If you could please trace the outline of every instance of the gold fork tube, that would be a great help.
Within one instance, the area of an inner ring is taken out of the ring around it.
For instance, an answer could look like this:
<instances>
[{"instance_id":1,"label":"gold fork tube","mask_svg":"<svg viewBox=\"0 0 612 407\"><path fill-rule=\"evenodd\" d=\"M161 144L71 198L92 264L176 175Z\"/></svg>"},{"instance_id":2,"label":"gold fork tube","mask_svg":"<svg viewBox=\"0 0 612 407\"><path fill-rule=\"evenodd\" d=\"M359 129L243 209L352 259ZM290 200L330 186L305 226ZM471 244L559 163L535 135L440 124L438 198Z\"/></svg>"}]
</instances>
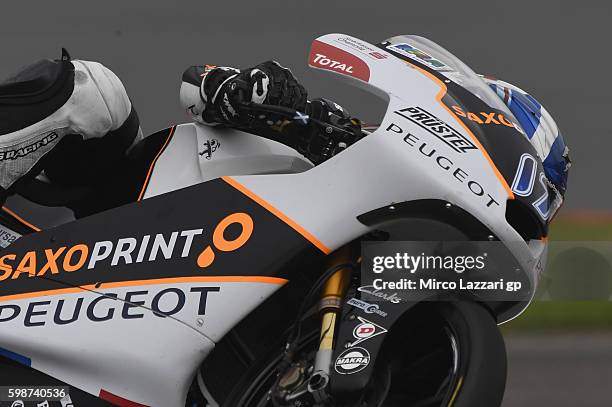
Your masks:
<instances>
[{"instance_id":1,"label":"gold fork tube","mask_svg":"<svg viewBox=\"0 0 612 407\"><path fill-rule=\"evenodd\" d=\"M352 268L342 268L332 275L325 284L322 290L319 308L322 313L321 325L320 344L315 360L314 372L321 371L329 374L331 365L332 354L334 346L335 328L338 314L342 305L342 301L345 296L350 283ZM349 263L353 261L353 251L351 247L347 245L330 255L330 262L329 266L333 267L340 264Z\"/></svg>"}]
</instances>

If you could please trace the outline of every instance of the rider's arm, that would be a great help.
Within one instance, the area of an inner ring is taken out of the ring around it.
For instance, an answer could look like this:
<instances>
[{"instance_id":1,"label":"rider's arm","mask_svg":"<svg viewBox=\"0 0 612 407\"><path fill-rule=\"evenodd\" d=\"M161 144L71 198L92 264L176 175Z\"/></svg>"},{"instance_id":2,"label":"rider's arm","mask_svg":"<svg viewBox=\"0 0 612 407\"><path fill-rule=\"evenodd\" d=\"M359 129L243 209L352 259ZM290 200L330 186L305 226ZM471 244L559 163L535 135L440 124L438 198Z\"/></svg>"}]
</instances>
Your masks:
<instances>
[{"instance_id":1,"label":"rider's arm","mask_svg":"<svg viewBox=\"0 0 612 407\"><path fill-rule=\"evenodd\" d=\"M120 79L109 69L97 62L74 60L75 72L75 84L80 80L85 82L76 89L70 119L70 132L58 144L45 166L45 173L52 181L67 185L95 185L104 181L125 156L130 147L143 138L137 113Z\"/></svg>"},{"instance_id":2,"label":"rider's arm","mask_svg":"<svg viewBox=\"0 0 612 407\"><path fill-rule=\"evenodd\" d=\"M127 150L142 136L137 115L122 83L114 73L99 63L71 59L65 51L61 60L44 60L26 67L2 84L3 99L7 99L6 93L10 93L11 102L2 105L2 116L11 118L4 121L2 140L0 144L0 156L12 157L8 160L0 160L0 202L14 192L23 193L30 190L34 179L44 170L46 180L50 180L52 185L75 186L94 186L99 180L104 180L123 158ZM32 95L22 90L39 82L46 83L53 92ZM44 103L37 102L41 97Z\"/></svg>"},{"instance_id":3,"label":"rider's arm","mask_svg":"<svg viewBox=\"0 0 612 407\"><path fill-rule=\"evenodd\" d=\"M289 69L283 67L274 61L268 61L251 68L242 70L228 67L219 67L208 65L191 67L183 73L181 92L181 104L194 121L207 125L224 125L242 129L251 133L275 140L292 147L316 163L322 160L321 152L325 147L325 141L317 137L319 131L311 126L304 126L277 114L256 112L245 108L245 103L265 104L290 108L324 122L331 122L357 135L361 130L361 123L335 102L324 99L308 100L306 91Z\"/></svg>"}]
</instances>

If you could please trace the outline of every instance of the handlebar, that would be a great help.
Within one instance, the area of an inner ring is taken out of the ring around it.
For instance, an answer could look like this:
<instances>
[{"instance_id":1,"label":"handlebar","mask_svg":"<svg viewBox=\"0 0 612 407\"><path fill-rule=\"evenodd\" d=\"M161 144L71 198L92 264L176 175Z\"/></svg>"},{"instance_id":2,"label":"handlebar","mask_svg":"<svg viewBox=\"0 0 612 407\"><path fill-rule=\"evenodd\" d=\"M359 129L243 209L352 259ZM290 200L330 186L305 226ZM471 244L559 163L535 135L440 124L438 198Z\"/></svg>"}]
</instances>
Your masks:
<instances>
[{"instance_id":1,"label":"handlebar","mask_svg":"<svg viewBox=\"0 0 612 407\"><path fill-rule=\"evenodd\" d=\"M300 126L305 127L311 126L315 128L314 136L307 141L306 146L300 146L297 150L311 160L313 163L318 164L330 158L368 134L362 131L357 134L332 122L324 121L314 118L307 114L291 108L275 105L261 104L253 102L241 103L240 108L249 113L256 119L262 114L264 119L268 114L274 114ZM313 145L316 146L313 151Z\"/></svg>"},{"instance_id":2,"label":"handlebar","mask_svg":"<svg viewBox=\"0 0 612 407\"><path fill-rule=\"evenodd\" d=\"M313 124L322 129L329 135L338 134L342 134L347 137L354 138L355 134L331 123L322 121L314 118L305 113L288 107L250 102L241 103L242 108L253 113L270 113L279 115L284 117L288 120L295 123L305 126L309 124ZM367 134L362 133L362 137Z\"/></svg>"}]
</instances>

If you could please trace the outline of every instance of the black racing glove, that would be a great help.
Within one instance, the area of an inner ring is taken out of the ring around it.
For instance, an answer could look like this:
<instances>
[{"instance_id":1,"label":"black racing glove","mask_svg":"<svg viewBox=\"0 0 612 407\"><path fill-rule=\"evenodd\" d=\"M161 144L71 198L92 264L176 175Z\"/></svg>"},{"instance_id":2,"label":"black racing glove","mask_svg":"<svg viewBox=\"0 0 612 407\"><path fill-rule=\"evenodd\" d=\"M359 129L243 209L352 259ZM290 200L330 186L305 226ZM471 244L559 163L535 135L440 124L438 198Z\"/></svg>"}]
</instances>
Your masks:
<instances>
[{"instance_id":1,"label":"black racing glove","mask_svg":"<svg viewBox=\"0 0 612 407\"><path fill-rule=\"evenodd\" d=\"M233 68L216 68L207 73L201 86L201 96L206 106L202 115L204 121L210 123L220 123L242 127L250 127L252 121L256 120L272 125L277 124L284 119L274 114L259 114L255 117L250 115L244 104L250 102L281 106L301 111L306 109L307 93L305 89L297 80L290 70L273 61L268 61L251 68L245 69L241 71Z\"/></svg>"},{"instance_id":2,"label":"black racing glove","mask_svg":"<svg viewBox=\"0 0 612 407\"><path fill-rule=\"evenodd\" d=\"M312 127L310 132L303 131L299 131L298 143L297 150L312 161L317 164L328 159L353 143L363 137L362 128L362 124L360 120L350 115L348 111L338 104L330 100L323 98L318 98L308 102L306 109L306 113L312 118L324 123L329 123L335 127L343 130L343 132L337 132L333 131L331 134L318 127Z\"/></svg>"}]
</instances>

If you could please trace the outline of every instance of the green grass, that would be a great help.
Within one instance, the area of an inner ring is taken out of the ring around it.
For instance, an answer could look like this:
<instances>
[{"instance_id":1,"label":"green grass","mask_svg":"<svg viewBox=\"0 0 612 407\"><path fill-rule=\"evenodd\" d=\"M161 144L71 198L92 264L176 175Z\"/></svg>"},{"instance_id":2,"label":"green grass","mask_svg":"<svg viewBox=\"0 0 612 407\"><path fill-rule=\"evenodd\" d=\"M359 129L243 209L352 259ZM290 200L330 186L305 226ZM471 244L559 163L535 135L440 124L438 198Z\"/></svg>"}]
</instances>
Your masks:
<instances>
[{"instance_id":1,"label":"green grass","mask_svg":"<svg viewBox=\"0 0 612 407\"><path fill-rule=\"evenodd\" d=\"M605 216L598 217L594 216L589 218L581 217L561 217L553 221L549 234L551 240L592 241L597 240L612 241L612 218Z\"/></svg>"},{"instance_id":2,"label":"green grass","mask_svg":"<svg viewBox=\"0 0 612 407\"><path fill-rule=\"evenodd\" d=\"M612 301L534 301L522 315L503 326L503 332L527 331L531 332L562 331L584 331L603 330L612 331ZM586 217L568 217L556 219L551 228L550 235L551 241L557 240L576 241L593 241L597 240L612 241L612 217Z\"/></svg>"}]
</instances>

